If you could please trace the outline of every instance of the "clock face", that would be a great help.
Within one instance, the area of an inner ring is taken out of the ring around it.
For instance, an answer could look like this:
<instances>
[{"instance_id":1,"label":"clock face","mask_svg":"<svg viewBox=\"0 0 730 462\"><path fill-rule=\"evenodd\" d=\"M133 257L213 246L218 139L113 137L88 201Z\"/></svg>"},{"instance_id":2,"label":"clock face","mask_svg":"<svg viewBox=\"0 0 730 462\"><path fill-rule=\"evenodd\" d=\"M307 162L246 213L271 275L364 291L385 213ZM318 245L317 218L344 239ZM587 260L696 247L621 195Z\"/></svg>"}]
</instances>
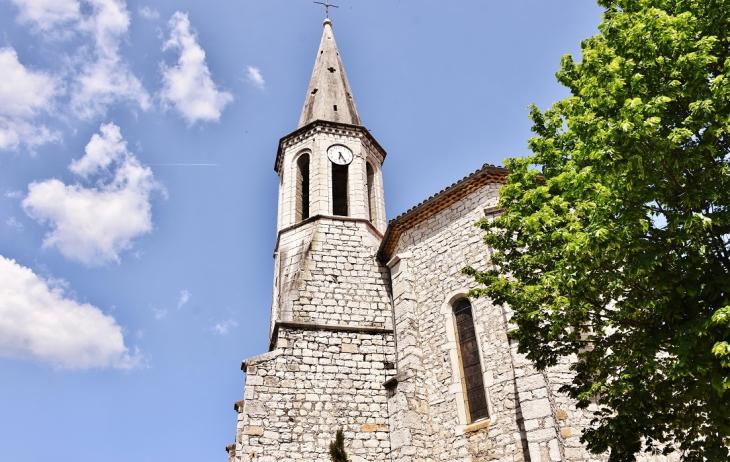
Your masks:
<instances>
[{"instance_id":1,"label":"clock face","mask_svg":"<svg viewBox=\"0 0 730 462\"><path fill-rule=\"evenodd\" d=\"M353 154L351 150L345 146L341 145L331 145L327 150L327 155L329 160L334 163L340 165L347 165L352 162L353 158Z\"/></svg>"}]
</instances>

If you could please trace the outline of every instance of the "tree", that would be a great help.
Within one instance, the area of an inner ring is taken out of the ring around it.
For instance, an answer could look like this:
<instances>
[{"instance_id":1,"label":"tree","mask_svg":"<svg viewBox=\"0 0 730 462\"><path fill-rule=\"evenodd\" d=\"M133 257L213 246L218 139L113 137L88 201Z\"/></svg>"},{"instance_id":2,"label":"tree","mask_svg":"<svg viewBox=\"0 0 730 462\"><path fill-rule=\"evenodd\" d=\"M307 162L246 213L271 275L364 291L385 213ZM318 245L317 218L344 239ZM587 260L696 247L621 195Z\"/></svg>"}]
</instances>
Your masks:
<instances>
[{"instance_id":1,"label":"tree","mask_svg":"<svg viewBox=\"0 0 730 462\"><path fill-rule=\"evenodd\" d=\"M342 429L337 429L335 441L331 441L329 449L331 460L333 462L351 462L345 450L344 441L344 434Z\"/></svg>"},{"instance_id":2,"label":"tree","mask_svg":"<svg viewBox=\"0 0 730 462\"><path fill-rule=\"evenodd\" d=\"M730 0L598 0L605 11L598 35L582 41L582 62L563 56L557 78L572 94L543 112L532 106L530 111L535 137L529 140L530 157L505 160L510 173L500 195L501 217L477 223L487 232L484 242L495 250L488 270L464 269L481 284L471 295L488 297L512 307L519 349L541 369L557 364L558 358L577 354L572 383L562 388L585 409L591 399L598 399L599 411L581 439L592 453L610 452L610 461L634 460L634 453L682 451L684 460L729 461L730 429L730 83Z\"/></svg>"}]
</instances>

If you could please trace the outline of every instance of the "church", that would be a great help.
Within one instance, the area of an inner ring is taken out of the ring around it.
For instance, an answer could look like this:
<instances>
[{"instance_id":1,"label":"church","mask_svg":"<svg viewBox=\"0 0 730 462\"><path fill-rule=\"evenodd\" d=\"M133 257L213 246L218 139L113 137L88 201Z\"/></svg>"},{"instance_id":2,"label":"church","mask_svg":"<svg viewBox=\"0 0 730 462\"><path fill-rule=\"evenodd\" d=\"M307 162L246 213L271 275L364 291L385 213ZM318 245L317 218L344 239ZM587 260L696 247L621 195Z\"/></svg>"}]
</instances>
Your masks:
<instances>
[{"instance_id":1,"label":"church","mask_svg":"<svg viewBox=\"0 0 730 462\"><path fill-rule=\"evenodd\" d=\"M244 397L233 406L238 414L235 442L226 448L229 462L329 461L329 445L338 429L344 430L346 450L352 462L375 461L410 462L454 461L463 462L487 461L514 462L603 461L608 457L588 454L578 438L591 419L591 412L582 410L557 390L571 379L568 362L545 371L537 371L508 338L510 310L484 299L467 299L467 292L476 286L473 278L460 274L465 265L484 270L489 264L489 251L475 222L499 214L498 195L508 173L504 168L486 165L389 222L386 218L382 172L387 153L361 122L328 17L297 129L280 139L274 167L279 179L277 232L269 346L266 353L244 360L241 366L246 375Z\"/></svg>"}]
</instances>

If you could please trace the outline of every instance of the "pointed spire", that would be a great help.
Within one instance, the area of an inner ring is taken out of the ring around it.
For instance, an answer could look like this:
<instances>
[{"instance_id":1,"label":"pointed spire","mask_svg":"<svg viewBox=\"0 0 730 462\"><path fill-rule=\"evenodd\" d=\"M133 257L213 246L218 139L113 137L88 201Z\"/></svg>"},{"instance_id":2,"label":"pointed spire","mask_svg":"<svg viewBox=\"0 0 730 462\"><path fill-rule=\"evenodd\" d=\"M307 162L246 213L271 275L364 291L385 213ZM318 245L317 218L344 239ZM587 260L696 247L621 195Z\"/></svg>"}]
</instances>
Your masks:
<instances>
[{"instance_id":1,"label":"pointed spire","mask_svg":"<svg viewBox=\"0 0 730 462\"><path fill-rule=\"evenodd\" d=\"M356 125L362 125L356 106L335 41L332 30L332 22L328 17L324 22L324 30L307 94L298 127L298 129L316 120L323 120Z\"/></svg>"}]
</instances>

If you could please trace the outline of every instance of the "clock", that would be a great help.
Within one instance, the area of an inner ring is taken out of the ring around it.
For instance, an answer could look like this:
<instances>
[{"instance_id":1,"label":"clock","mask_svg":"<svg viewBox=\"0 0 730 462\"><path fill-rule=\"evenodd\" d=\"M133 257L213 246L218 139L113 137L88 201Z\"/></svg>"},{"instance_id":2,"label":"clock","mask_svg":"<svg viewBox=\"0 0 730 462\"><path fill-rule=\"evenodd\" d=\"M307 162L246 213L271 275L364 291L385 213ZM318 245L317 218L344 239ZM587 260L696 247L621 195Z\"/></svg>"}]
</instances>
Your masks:
<instances>
[{"instance_id":1,"label":"clock","mask_svg":"<svg viewBox=\"0 0 730 462\"><path fill-rule=\"evenodd\" d=\"M343 145L331 145L327 150L327 156L330 161L336 164L341 165L347 165L351 163L353 159L353 154L350 149Z\"/></svg>"}]
</instances>

